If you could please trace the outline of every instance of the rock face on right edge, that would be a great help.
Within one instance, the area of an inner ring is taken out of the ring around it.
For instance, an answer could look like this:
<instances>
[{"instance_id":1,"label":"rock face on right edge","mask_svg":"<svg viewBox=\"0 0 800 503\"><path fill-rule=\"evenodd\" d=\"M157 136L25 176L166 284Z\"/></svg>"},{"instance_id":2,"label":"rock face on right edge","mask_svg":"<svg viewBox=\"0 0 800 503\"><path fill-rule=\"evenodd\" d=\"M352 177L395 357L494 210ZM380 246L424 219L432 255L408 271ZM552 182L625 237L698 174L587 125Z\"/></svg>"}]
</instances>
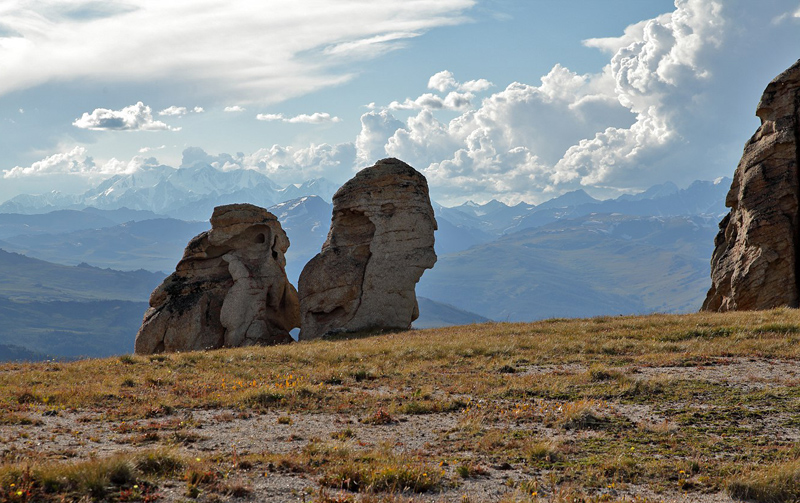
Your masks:
<instances>
[{"instance_id":1,"label":"rock face on right edge","mask_svg":"<svg viewBox=\"0 0 800 503\"><path fill-rule=\"evenodd\" d=\"M756 114L761 120L761 126L745 146L744 154L736 170L725 204L732 210L720 223L720 231L716 238L711 266L712 285L701 309L710 311L755 310L784 306L797 307L800 300L798 289L798 252L800 248L800 178L797 171L800 164L800 60L768 85L760 101Z\"/></svg>"},{"instance_id":2,"label":"rock face on right edge","mask_svg":"<svg viewBox=\"0 0 800 503\"><path fill-rule=\"evenodd\" d=\"M317 339L328 333L386 329L408 329L419 313L414 287L426 269L432 268L437 259L434 249L434 232L437 227L425 177L403 161L389 158L363 170L341 187L333 197L333 217L328 237L320 252L303 268L298 285L302 323L299 340Z\"/></svg>"}]
</instances>

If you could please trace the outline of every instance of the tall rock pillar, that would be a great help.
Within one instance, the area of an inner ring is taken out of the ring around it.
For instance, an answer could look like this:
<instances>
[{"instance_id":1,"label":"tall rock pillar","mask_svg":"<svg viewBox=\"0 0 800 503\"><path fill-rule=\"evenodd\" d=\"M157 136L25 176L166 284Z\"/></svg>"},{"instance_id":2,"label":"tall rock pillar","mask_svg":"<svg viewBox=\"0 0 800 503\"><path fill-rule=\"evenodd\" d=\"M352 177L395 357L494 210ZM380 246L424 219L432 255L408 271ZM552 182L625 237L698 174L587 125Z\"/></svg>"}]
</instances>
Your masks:
<instances>
[{"instance_id":1,"label":"tall rock pillar","mask_svg":"<svg viewBox=\"0 0 800 503\"><path fill-rule=\"evenodd\" d=\"M432 268L437 259L434 249L434 232L437 227L425 177L403 161L391 158L382 160L358 173L333 195L333 213L330 231L321 251L304 268L299 279L298 288L302 321L299 340L315 339L331 332L407 328L419 315L415 287L425 269Z\"/></svg>"},{"instance_id":2,"label":"tall rock pillar","mask_svg":"<svg viewBox=\"0 0 800 503\"><path fill-rule=\"evenodd\" d=\"M761 119L761 126L746 144L743 156L734 174L732 185L726 199L726 206L731 208L730 213L721 221L711 262L712 285L702 306L703 310L715 311L768 309L781 306L798 307L800 300L798 281L800 242L800 177L797 172L800 165L800 59L795 64L772 81L765 90L755 114Z\"/></svg>"}]
</instances>

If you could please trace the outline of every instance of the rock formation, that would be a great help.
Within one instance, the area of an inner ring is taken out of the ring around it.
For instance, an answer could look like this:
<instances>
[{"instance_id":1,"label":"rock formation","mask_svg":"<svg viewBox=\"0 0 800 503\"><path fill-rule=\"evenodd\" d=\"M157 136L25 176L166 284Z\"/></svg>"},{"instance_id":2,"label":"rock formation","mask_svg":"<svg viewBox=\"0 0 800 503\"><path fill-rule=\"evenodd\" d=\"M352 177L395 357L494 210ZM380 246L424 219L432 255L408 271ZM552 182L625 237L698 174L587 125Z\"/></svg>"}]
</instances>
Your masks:
<instances>
[{"instance_id":1,"label":"rock formation","mask_svg":"<svg viewBox=\"0 0 800 503\"><path fill-rule=\"evenodd\" d=\"M735 172L731 187L726 199L726 206L731 208L730 213L721 221L711 262L712 285L701 309L715 311L769 309L780 306L798 307L800 297L798 289L798 273L800 246L800 179L798 172L800 165L800 60L767 86L755 113L761 120L761 126L746 144L743 156Z\"/></svg>"},{"instance_id":2,"label":"rock formation","mask_svg":"<svg viewBox=\"0 0 800 503\"><path fill-rule=\"evenodd\" d=\"M211 220L211 230L200 234L191 240L174 272L150 296L150 305L135 341L135 353L142 354L291 342L290 330L299 326L299 304L296 289L286 280L284 255L290 243L276 217L263 208L247 204L234 204L215 208Z\"/></svg>"},{"instance_id":3,"label":"rock formation","mask_svg":"<svg viewBox=\"0 0 800 503\"><path fill-rule=\"evenodd\" d=\"M407 329L419 313L414 287L426 269L432 268L437 259L434 250L434 232L437 227L425 177L410 166L396 159L385 159L359 172L333 195L333 213L330 231L321 251L303 268L298 285L302 321L300 340L314 339L333 332L385 329Z\"/></svg>"}]
</instances>

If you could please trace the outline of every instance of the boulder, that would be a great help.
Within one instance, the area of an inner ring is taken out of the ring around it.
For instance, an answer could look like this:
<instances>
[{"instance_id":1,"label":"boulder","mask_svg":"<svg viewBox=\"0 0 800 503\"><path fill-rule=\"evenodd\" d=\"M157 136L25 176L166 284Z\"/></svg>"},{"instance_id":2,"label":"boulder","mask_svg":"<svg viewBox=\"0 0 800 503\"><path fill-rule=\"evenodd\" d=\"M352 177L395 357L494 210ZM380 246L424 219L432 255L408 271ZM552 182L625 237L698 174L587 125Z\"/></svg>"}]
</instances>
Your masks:
<instances>
[{"instance_id":1,"label":"boulder","mask_svg":"<svg viewBox=\"0 0 800 503\"><path fill-rule=\"evenodd\" d=\"M287 280L284 255L289 246L289 241L276 217L263 208L248 204L233 204L215 208L210 221L212 230L201 233L190 241L175 271L150 296L150 306L135 340L135 353L142 354L284 343L293 341L288 331L299 326L299 303L296 290Z\"/></svg>"},{"instance_id":2,"label":"boulder","mask_svg":"<svg viewBox=\"0 0 800 503\"><path fill-rule=\"evenodd\" d=\"M432 268L437 259L434 249L434 232L437 227L425 177L406 163L392 158L379 161L373 166L362 170L340 188L333 197L333 213L330 231L320 253L307 264L300 275L298 286L302 324L299 340L307 340L338 332L371 331L386 329L407 329L420 314L414 289L425 269Z\"/></svg>"},{"instance_id":3,"label":"boulder","mask_svg":"<svg viewBox=\"0 0 800 503\"><path fill-rule=\"evenodd\" d=\"M716 311L768 309L781 306L798 307L798 251L800 247L800 177L797 172L800 162L800 60L767 85L756 112L761 121L761 126L745 145L743 156L736 170L725 204L732 209L721 221L711 262L712 285L702 306L703 310Z\"/></svg>"}]
</instances>

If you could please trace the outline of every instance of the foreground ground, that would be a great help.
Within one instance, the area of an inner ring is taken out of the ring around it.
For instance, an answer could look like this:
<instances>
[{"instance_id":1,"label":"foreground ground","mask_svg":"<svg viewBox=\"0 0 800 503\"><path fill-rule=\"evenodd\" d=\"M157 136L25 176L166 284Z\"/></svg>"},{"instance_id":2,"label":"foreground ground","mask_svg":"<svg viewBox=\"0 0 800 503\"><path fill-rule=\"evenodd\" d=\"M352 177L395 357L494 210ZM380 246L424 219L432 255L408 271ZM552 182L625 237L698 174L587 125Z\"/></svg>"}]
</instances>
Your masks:
<instances>
[{"instance_id":1,"label":"foreground ground","mask_svg":"<svg viewBox=\"0 0 800 503\"><path fill-rule=\"evenodd\" d=\"M264 348L251 348L171 355L133 356L68 363L8 364L0 366L0 501L218 501L395 502L418 501L478 502L579 501L795 501L800 492L800 311L777 310L769 312L552 320L529 324L487 324Z\"/></svg>"}]
</instances>

